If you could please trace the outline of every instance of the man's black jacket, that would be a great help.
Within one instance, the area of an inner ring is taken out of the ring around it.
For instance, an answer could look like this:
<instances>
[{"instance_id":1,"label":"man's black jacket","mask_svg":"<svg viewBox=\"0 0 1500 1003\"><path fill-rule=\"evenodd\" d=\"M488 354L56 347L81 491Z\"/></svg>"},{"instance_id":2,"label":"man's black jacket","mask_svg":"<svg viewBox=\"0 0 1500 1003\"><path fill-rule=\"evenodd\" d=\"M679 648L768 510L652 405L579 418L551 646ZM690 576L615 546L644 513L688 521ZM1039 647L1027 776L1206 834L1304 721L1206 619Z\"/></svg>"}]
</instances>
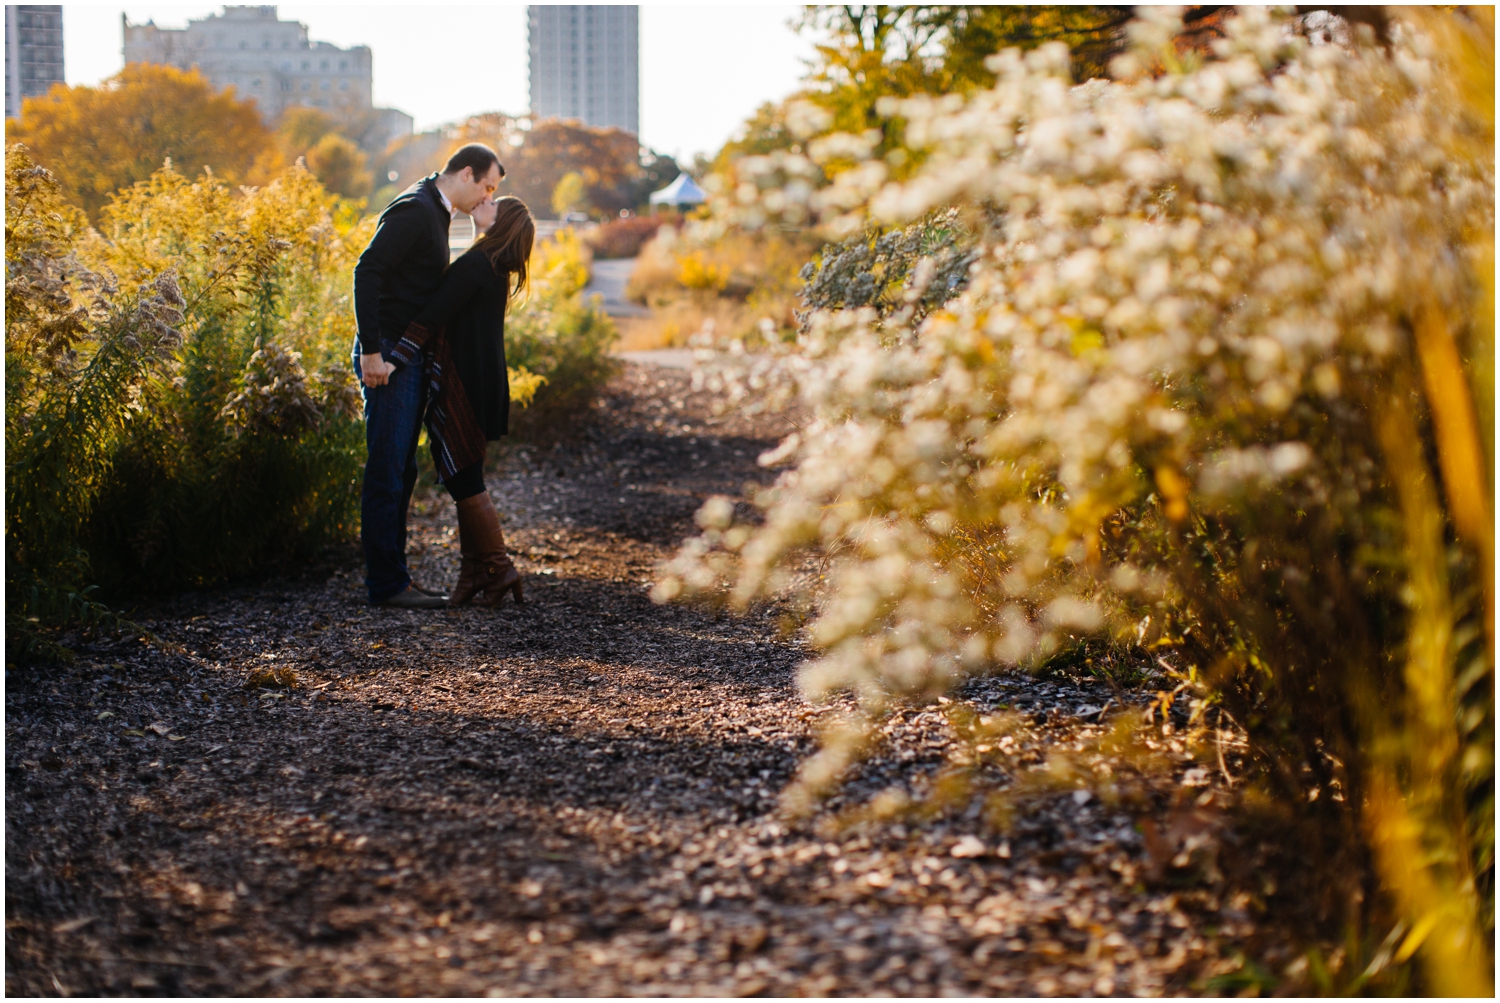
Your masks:
<instances>
[{"instance_id":1,"label":"man's black jacket","mask_svg":"<svg viewBox=\"0 0 1500 1003\"><path fill-rule=\"evenodd\" d=\"M425 307L440 285L450 257L448 240L451 217L437 190L436 173L409 187L382 212L375 235L354 268L354 300L359 354L372 354L398 341L413 318Z\"/></svg>"}]
</instances>

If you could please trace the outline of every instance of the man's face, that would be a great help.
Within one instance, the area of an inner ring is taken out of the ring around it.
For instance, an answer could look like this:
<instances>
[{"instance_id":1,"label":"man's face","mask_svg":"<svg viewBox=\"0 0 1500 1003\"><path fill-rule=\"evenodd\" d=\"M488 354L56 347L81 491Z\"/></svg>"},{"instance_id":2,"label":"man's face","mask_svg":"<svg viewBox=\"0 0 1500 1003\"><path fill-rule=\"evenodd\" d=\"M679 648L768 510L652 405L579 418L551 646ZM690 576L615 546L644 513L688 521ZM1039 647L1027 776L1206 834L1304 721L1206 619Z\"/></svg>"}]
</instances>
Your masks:
<instances>
[{"instance_id":1,"label":"man's face","mask_svg":"<svg viewBox=\"0 0 1500 1003\"><path fill-rule=\"evenodd\" d=\"M487 174L476 181L472 168L465 168L457 175L459 182L456 190L450 197L455 207L468 214L480 203L492 198L498 187L501 177L498 165L492 164Z\"/></svg>"}]
</instances>

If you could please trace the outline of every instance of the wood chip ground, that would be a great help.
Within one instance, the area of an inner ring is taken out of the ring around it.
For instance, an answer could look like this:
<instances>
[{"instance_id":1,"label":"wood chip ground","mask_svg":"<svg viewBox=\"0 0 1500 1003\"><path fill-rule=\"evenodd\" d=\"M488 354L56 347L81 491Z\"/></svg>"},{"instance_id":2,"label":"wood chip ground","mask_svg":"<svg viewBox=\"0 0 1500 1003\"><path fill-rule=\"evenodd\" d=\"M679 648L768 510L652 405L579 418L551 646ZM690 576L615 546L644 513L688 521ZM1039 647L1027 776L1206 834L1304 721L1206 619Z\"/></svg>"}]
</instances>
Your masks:
<instances>
[{"instance_id":1,"label":"wood chip ground","mask_svg":"<svg viewBox=\"0 0 1500 1003\"><path fill-rule=\"evenodd\" d=\"M1260 956L1280 950L1263 902L1216 879L1167 881L1135 815L1080 788L1033 796L1003 832L987 825L978 807L937 818L838 826L851 808L892 787L918 792L949 751L944 704L907 708L887 722L884 743L822 815L795 823L778 813L778 799L830 713L799 696L794 673L807 652L779 629L776 609L741 619L649 601L654 569L672 555L704 498L771 477L754 460L788 429L785 415L715 414L681 371L628 365L582 428L556 448L510 448L489 483L529 589L526 606L421 613L367 607L355 548L283 577L152 600L134 612L156 639L82 646L73 666L10 668L6 704L6 992L15 995L1013 995L1115 995L1202 992L1252 944ZM1116 711L1151 697L1093 681L1012 674L971 683L956 699L977 712L1019 708L1033 725L1012 752L1012 769L1039 763L1055 748L1086 749ZM452 507L440 490L420 492L412 527L411 564L424 585L451 584L458 566ZM1201 823L1158 836L1180 865L1215 827L1213 778L1183 756L1175 774Z\"/></svg>"}]
</instances>

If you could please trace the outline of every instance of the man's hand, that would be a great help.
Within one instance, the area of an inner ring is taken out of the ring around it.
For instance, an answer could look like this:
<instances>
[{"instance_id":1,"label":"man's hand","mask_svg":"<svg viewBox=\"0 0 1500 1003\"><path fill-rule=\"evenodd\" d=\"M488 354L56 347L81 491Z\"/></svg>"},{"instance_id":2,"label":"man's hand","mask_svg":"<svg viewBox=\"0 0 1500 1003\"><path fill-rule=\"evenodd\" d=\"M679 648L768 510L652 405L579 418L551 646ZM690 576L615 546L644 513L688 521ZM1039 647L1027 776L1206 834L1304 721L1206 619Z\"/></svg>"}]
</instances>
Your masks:
<instances>
[{"instance_id":1,"label":"man's hand","mask_svg":"<svg viewBox=\"0 0 1500 1003\"><path fill-rule=\"evenodd\" d=\"M360 356L363 381L367 387L377 387L386 385L391 374L395 372L397 366L386 361L381 353L364 354Z\"/></svg>"}]
</instances>

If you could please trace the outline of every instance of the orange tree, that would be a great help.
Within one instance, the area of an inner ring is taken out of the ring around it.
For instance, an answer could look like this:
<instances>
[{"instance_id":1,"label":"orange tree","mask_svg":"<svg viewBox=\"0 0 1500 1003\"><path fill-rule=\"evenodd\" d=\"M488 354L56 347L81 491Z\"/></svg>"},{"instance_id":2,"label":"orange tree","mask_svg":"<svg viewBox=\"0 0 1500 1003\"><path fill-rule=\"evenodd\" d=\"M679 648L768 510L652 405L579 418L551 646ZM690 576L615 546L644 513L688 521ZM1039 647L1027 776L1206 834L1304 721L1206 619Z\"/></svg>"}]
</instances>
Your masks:
<instances>
[{"instance_id":1,"label":"orange tree","mask_svg":"<svg viewBox=\"0 0 1500 1003\"><path fill-rule=\"evenodd\" d=\"M368 157L352 137L364 123L356 116L346 119L336 119L315 108L293 107L284 112L278 125L277 133L289 163L303 157L307 167L329 191L351 198L366 198L372 193L373 175L368 168Z\"/></svg>"},{"instance_id":2,"label":"orange tree","mask_svg":"<svg viewBox=\"0 0 1500 1003\"><path fill-rule=\"evenodd\" d=\"M94 218L115 192L151 177L168 158L189 174L207 167L228 184L263 183L282 165L281 148L263 122L253 101L239 101L231 90L216 93L206 79L196 72L149 64L131 64L96 87L56 85L44 96L25 99L22 120L6 120L7 141L24 143L37 161L55 174L65 195Z\"/></svg>"},{"instance_id":3,"label":"orange tree","mask_svg":"<svg viewBox=\"0 0 1500 1003\"><path fill-rule=\"evenodd\" d=\"M514 177L513 191L532 206L549 204L552 194L564 176L575 172L580 176L588 205L611 215L634 204L634 182L640 171L640 146L635 135L616 128L596 128L554 119L537 122L526 134L524 143L514 153L508 167Z\"/></svg>"},{"instance_id":4,"label":"orange tree","mask_svg":"<svg viewBox=\"0 0 1500 1003\"><path fill-rule=\"evenodd\" d=\"M337 132L330 132L321 137L305 154L306 167L331 191L350 198L364 198L370 193L374 175L366 168L367 158L354 142Z\"/></svg>"}]
</instances>

